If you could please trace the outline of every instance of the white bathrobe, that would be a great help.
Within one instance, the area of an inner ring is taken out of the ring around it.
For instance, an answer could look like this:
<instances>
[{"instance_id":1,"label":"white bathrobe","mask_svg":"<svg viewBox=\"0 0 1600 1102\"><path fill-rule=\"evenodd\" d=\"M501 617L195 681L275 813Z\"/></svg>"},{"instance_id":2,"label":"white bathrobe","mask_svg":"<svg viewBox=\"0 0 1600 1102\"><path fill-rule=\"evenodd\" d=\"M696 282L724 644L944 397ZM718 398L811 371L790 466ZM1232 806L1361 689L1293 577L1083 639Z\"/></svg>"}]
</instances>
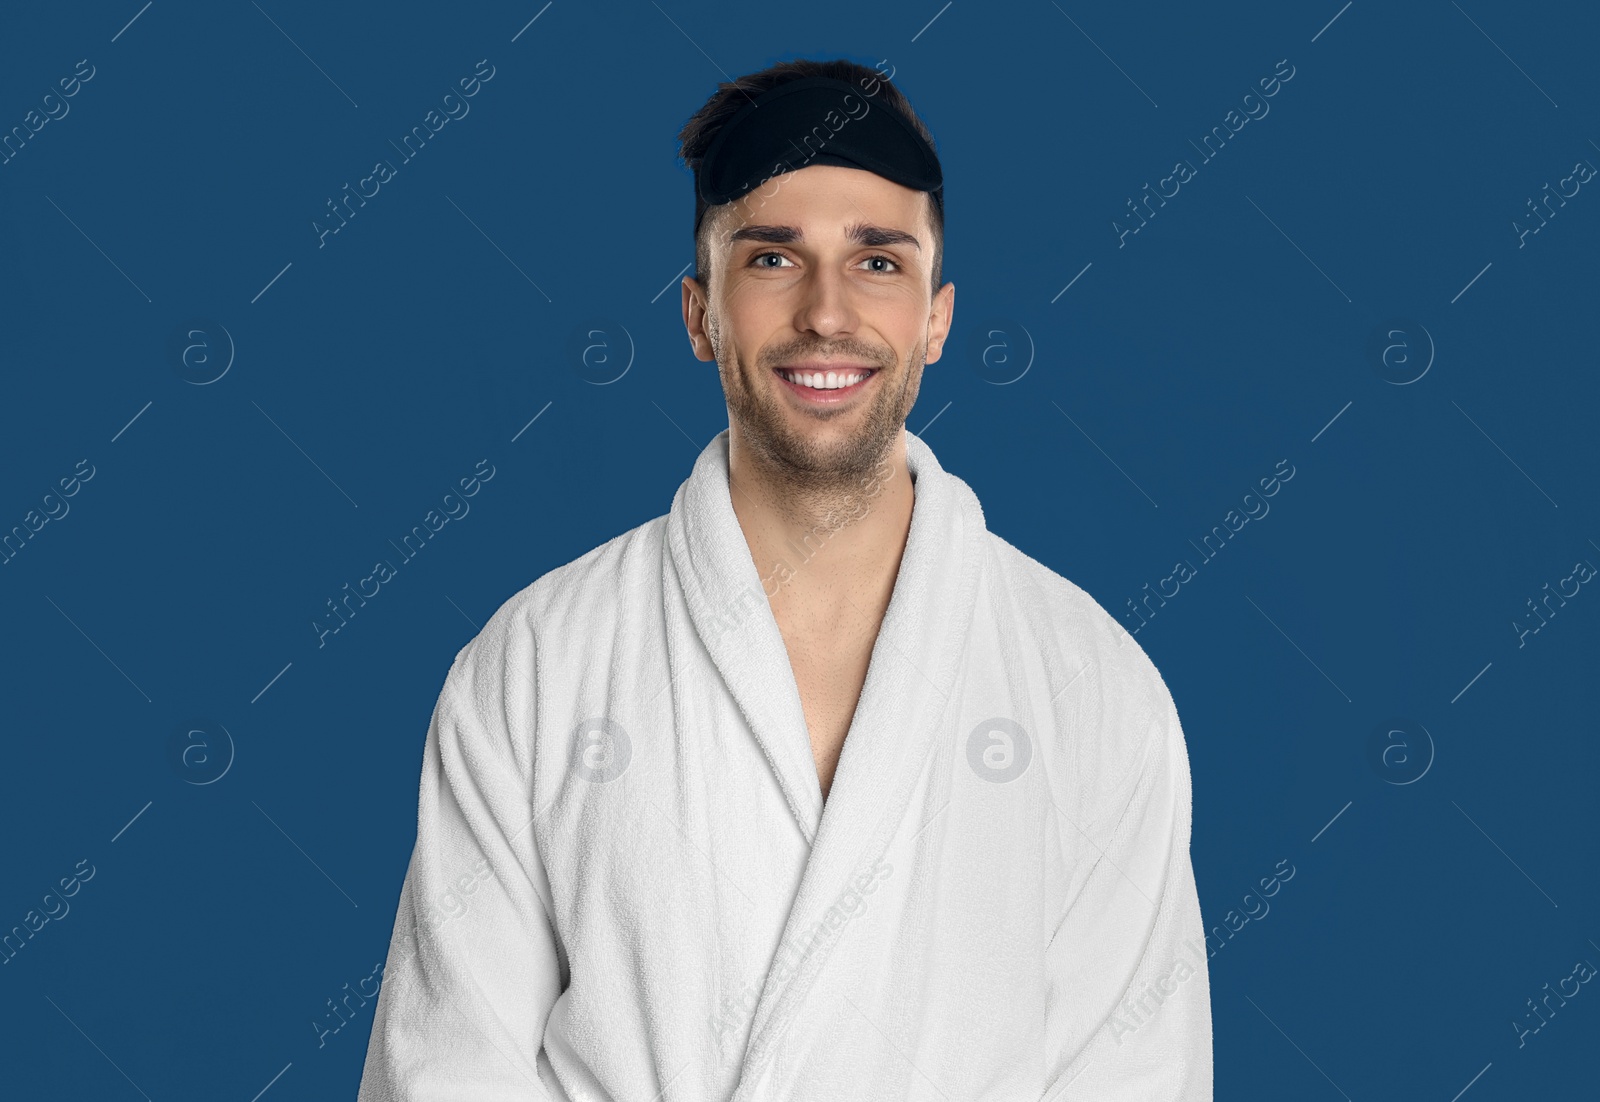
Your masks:
<instances>
[{"instance_id":1,"label":"white bathrobe","mask_svg":"<svg viewBox=\"0 0 1600 1102\"><path fill-rule=\"evenodd\" d=\"M987 531L978 499L914 434L905 436L915 498L908 542L828 798L823 799L788 654L730 501L726 430L706 446L668 512L541 578L509 600L454 660L426 735L415 848L404 881L361 1083L360 1100L686 1102L779 1100L1139 1100L1210 1100L1212 1038L1204 935L1189 853L1191 798L1186 746L1171 696L1152 663L1122 627L1082 590ZM826 544L795 553L794 570L829 569Z\"/></svg>"}]
</instances>

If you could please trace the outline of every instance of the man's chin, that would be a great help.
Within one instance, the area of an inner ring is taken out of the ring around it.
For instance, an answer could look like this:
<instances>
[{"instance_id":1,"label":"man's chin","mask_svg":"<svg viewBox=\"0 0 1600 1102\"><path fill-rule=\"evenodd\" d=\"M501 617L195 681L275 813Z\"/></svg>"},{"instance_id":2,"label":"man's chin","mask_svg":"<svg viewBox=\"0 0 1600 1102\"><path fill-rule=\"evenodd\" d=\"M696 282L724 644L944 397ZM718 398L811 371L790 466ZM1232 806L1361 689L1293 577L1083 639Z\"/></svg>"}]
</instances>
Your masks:
<instances>
[{"instance_id":1,"label":"man's chin","mask_svg":"<svg viewBox=\"0 0 1600 1102\"><path fill-rule=\"evenodd\" d=\"M878 469L885 455L893 446L894 434L882 440L859 429L842 433L831 425L811 432L793 429L769 435L757 430L760 442L758 448L779 472L796 483L819 487L848 483ZM752 439L748 429L744 436Z\"/></svg>"}]
</instances>

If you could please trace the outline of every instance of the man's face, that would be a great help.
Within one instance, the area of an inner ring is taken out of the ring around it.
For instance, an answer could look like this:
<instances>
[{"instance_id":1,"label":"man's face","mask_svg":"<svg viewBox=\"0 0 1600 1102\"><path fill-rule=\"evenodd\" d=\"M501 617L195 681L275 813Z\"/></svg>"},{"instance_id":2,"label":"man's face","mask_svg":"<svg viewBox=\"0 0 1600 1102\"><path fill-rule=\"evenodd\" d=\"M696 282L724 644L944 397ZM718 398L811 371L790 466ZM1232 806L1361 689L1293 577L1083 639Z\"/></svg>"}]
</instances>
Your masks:
<instances>
[{"instance_id":1,"label":"man's face","mask_svg":"<svg viewBox=\"0 0 1600 1102\"><path fill-rule=\"evenodd\" d=\"M767 464L794 482L820 488L848 483L875 471L896 440L917 397L924 363L938 361L950 324L955 287L947 282L936 295L931 290L932 230L927 220L928 196L863 170L833 165L815 165L777 176L732 204L713 209L711 295L708 301L694 279L684 279L684 318L698 359L717 362L734 434ZM782 369L811 375L812 387Z\"/></svg>"}]
</instances>

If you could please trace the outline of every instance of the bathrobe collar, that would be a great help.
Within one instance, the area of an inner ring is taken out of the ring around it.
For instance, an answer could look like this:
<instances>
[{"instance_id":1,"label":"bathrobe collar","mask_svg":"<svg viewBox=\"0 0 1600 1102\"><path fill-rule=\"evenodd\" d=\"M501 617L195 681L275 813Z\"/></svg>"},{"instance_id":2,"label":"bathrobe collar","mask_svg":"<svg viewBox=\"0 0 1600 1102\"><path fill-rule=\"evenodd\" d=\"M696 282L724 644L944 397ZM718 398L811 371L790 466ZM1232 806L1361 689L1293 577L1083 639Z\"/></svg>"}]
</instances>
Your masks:
<instances>
[{"instance_id":1,"label":"bathrobe collar","mask_svg":"<svg viewBox=\"0 0 1600 1102\"><path fill-rule=\"evenodd\" d=\"M673 501L667 524L666 582L679 588L698 637L768 760L799 828L812 848L783 939L811 927L888 847L937 738L954 738L952 725L961 719L953 697L983 575L986 529L980 503L966 483L942 469L930 448L909 430L905 435L907 467L914 481L913 516L891 599L874 645L865 681L824 808L796 679L729 493L728 429L706 446ZM777 983L775 967L755 1013L746 1066L747 1073L776 1039L772 1025L792 1017L783 1008L803 996L827 952L810 954L794 974ZM675 669L696 668L680 656Z\"/></svg>"},{"instance_id":2,"label":"bathrobe collar","mask_svg":"<svg viewBox=\"0 0 1600 1102\"><path fill-rule=\"evenodd\" d=\"M953 665L972 618L985 528L981 505L966 483L945 471L922 439L905 432L907 467L915 485L912 518L893 593L872 652L868 673L831 787L826 809L883 798L882 786L900 780L899 764L921 758L950 691ZM723 429L705 448L675 496L667 522L670 564L698 635L765 753L806 840L815 842L824 807L797 684L759 573L733 508L729 485L728 431Z\"/></svg>"}]
</instances>

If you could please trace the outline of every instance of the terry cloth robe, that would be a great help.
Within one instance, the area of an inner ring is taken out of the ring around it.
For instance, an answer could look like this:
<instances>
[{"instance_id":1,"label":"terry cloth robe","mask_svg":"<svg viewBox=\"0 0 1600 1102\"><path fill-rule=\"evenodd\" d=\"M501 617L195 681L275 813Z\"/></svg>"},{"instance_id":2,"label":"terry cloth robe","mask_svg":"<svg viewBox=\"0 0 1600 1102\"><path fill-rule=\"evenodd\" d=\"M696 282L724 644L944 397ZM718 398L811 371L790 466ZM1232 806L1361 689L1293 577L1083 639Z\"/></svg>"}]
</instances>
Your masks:
<instances>
[{"instance_id":1,"label":"terry cloth robe","mask_svg":"<svg viewBox=\"0 0 1600 1102\"><path fill-rule=\"evenodd\" d=\"M823 800L795 679L759 573L731 506L726 430L705 448L668 512L540 578L504 604L452 663L426 735L415 846L401 892L361 1082L360 1102L439 1100L605 1102L1209 1100L1213 1094L1207 953L1190 858L1191 788L1185 742L1169 690L1137 643L1085 592L988 531L977 497L915 435L905 435L915 497L907 544L828 799ZM795 550L794 570L830 570L825 532Z\"/></svg>"}]
</instances>

